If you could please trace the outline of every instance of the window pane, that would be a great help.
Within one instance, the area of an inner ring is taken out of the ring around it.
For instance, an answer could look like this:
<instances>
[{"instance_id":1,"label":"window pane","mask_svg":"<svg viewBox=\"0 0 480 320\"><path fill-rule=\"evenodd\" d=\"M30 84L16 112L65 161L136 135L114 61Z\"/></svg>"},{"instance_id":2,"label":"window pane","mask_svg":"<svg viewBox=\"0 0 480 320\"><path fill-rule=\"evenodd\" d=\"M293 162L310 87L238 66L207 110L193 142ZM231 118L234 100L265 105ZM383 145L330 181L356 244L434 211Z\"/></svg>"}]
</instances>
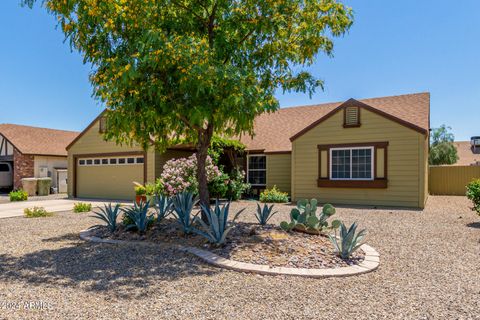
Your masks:
<instances>
[{"instance_id":1,"label":"window pane","mask_svg":"<svg viewBox=\"0 0 480 320\"><path fill-rule=\"evenodd\" d=\"M86 161L87 166L88 165L92 165L93 161L94 160L89 159L87 160Z\"/></svg>"},{"instance_id":2,"label":"window pane","mask_svg":"<svg viewBox=\"0 0 480 320\"><path fill-rule=\"evenodd\" d=\"M266 183L266 171L249 171L248 182L253 185L265 185Z\"/></svg>"},{"instance_id":3,"label":"window pane","mask_svg":"<svg viewBox=\"0 0 480 320\"><path fill-rule=\"evenodd\" d=\"M332 150L332 179L346 179L350 178L350 150Z\"/></svg>"},{"instance_id":4,"label":"window pane","mask_svg":"<svg viewBox=\"0 0 480 320\"><path fill-rule=\"evenodd\" d=\"M370 149L356 149L352 151L352 178L357 179L372 179L372 162L371 164L372 150Z\"/></svg>"},{"instance_id":5,"label":"window pane","mask_svg":"<svg viewBox=\"0 0 480 320\"><path fill-rule=\"evenodd\" d=\"M108 163L108 159L102 159L102 165L107 165Z\"/></svg>"},{"instance_id":6,"label":"window pane","mask_svg":"<svg viewBox=\"0 0 480 320\"><path fill-rule=\"evenodd\" d=\"M118 161L119 164L125 164L126 163L126 159L124 158L119 158Z\"/></svg>"},{"instance_id":7,"label":"window pane","mask_svg":"<svg viewBox=\"0 0 480 320\"><path fill-rule=\"evenodd\" d=\"M100 163L100 159L95 159L94 162L95 165L99 165Z\"/></svg>"},{"instance_id":8,"label":"window pane","mask_svg":"<svg viewBox=\"0 0 480 320\"><path fill-rule=\"evenodd\" d=\"M112 158L111 160L110 158L110 164L117 164L117 159L116 158Z\"/></svg>"},{"instance_id":9,"label":"window pane","mask_svg":"<svg viewBox=\"0 0 480 320\"><path fill-rule=\"evenodd\" d=\"M0 172L8 172L9 170L9 166L6 164L0 164Z\"/></svg>"},{"instance_id":10,"label":"window pane","mask_svg":"<svg viewBox=\"0 0 480 320\"><path fill-rule=\"evenodd\" d=\"M135 163L135 158L128 158L127 161L128 164L132 164Z\"/></svg>"},{"instance_id":11,"label":"window pane","mask_svg":"<svg viewBox=\"0 0 480 320\"><path fill-rule=\"evenodd\" d=\"M85 165L85 160L79 160L79 165Z\"/></svg>"},{"instance_id":12,"label":"window pane","mask_svg":"<svg viewBox=\"0 0 480 320\"><path fill-rule=\"evenodd\" d=\"M249 157L249 169L266 169L266 157L264 156L253 156Z\"/></svg>"},{"instance_id":13,"label":"window pane","mask_svg":"<svg viewBox=\"0 0 480 320\"><path fill-rule=\"evenodd\" d=\"M143 164L144 162L144 158L143 157L141 158L136 158L136 163L139 164Z\"/></svg>"}]
</instances>

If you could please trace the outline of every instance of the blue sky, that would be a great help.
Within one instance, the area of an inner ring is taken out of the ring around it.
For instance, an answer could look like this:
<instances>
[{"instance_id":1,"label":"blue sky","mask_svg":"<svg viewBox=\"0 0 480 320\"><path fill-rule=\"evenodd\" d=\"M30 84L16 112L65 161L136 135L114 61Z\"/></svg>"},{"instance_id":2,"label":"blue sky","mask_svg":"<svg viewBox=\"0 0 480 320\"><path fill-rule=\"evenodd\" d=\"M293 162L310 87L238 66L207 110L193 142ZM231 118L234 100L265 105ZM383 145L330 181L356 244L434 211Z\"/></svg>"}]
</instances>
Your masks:
<instances>
[{"instance_id":1,"label":"blue sky","mask_svg":"<svg viewBox=\"0 0 480 320\"><path fill-rule=\"evenodd\" d=\"M277 94L282 107L345 100L349 98L365 98L427 91L431 92L431 124L433 128L444 123L452 127L457 140L468 140L471 135L480 135L480 110L478 105L480 100L480 41L479 0L448 1L444 0L405 0L401 1L369 0L345 0L355 10L355 22L348 34L336 40L334 58L320 56L316 64L310 68L311 73L325 81L325 91L319 91L310 99L307 94ZM33 10L20 7L19 0L1 0L0 5L0 38L2 42L0 53L0 123L6 122L80 131L99 113L101 107L91 96L92 90L88 81L89 68L83 64L79 54L71 51L61 32L55 28L56 20L37 5Z\"/></svg>"}]
</instances>

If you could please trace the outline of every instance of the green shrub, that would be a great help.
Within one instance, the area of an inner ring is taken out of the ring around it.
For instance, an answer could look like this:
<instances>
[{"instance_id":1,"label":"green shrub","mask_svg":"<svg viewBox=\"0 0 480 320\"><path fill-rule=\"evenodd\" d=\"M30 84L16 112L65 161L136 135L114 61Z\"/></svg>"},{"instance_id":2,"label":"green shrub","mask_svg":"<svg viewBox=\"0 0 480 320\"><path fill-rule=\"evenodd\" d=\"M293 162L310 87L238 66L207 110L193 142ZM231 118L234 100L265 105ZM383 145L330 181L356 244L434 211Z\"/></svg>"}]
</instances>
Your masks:
<instances>
[{"instance_id":1,"label":"green shrub","mask_svg":"<svg viewBox=\"0 0 480 320\"><path fill-rule=\"evenodd\" d=\"M153 197L156 193L156 184L152 183L146 183L144 187L145 187L145 194L148 196Z\"/></svg>"},{"instance_id":2,"label":"green shrub","mask_svg":"<svg viewBox=\"0 0 480 320\"><path fill-rule=\"evenodd\" d=\"M471 200L473 204L472 210L477 212L480 216L480 179L475 179L468 184L466 188L467 190L466 194L467 198Z\"/></svg>"},{"instance_id":3,"label":"green shrub","mask_svg":"<svg viewBox=\"0 0 480 320\"><path fill-rule=\"evenodd\" d=\"M53 214L49 212L48 212L42 207L34 207L32 208L28 208L24 209L24 215L28 218L45 217L52 216Z\"/></svg>"},{"instance_id":4,"label":"green shrub","mask_svg":"<svg viewBox=\"0 0 480 320\"><path fill-rule=\"evenodd\" d=\"M212 198L224 198L226 195L228 190L228 186L230 177L226 174L222 173L218 176L217 176L211 181L208 184L209 193Z\"/></svg>"},{"instance_id":5,"label":"green shrub","mask_svg":"<svg viewBox=\"0 0 480 320\"><path fill-rule=\"evenodd\" d=\"M357 224L353 223L348 230L344 223L340 223L340 234L338 239L335 231L335 236L329 235L329 238L334 247L337 254L343 259L348 259L352 254L355 251L362 245L362 241L366 235L366 230L364 229L355 234L356 232Z\"/></svg>"},{"instance_id":6,"label":"green shrub","mask_svg":"<svg viewBox=\"0 0 480 320\"><path fill-rule=\"evenodd\" d=\"M77 213L90 212L92 209L92 205L88 203L84 203L80 202L79 203L75 203L73 208L73 212Z\"/></svg>"},{"instance_id":7,"label":"green shrub","mask_svg":"<svg viewBox=\"0 0 480 320\"><path fill-rule=\"evenodd\" d=\"M146 195L147 191L145 186L137 185L139 186L135 186L134 191L135 189L135 193L137 196L141 196Z\"/></svg>"},{"instance_id":8,"label":"green shrub","mask_svg":"<svg viewBox=\"0 0 480 320\"><path fill-rule=\"evenodd\" d=\"M10 202L11 201L13 202L18 201L26 201L28 198L28 193L25 191L21 189L15 191L13 191L9 193Z\"/></svg>"},{"instance_id":9,"label":"green shrub","mask_svg":"<svg viewBox=\"0 0 480 320\"><path fill-rule=\"evenodd\" d=\"M234 201L240 199L242 195L243 194L249 190L251 186L247 183L245 181L245 172L236 168L230 175L230 179L228 185L228 189L226 195L227 198Z\"/></svg>"},{"instance_id":10,"label":"green shrub","mask_svg":"<svg viewBox=\"0 0 480 320\"><path fill-rule=\"evenodd\" d=\"M260 195L260 201L265 203L285 203L289 201L288 197L288 193L284 192L282 192L274 185L272 189L265 189Z\"/></svg>"},{"instance_id":11,"label":"green shrub","mask_svg":"<svg viewBox=\"0 0 480 320\"><path fill-rule=\"evenodd\" d=\"M110 232L114 232L117 228L117 218L120 212L120 204L116 204L113 208L111 202L110 204L106 205L105 203L104 208L99 208L100 212L94 212L95 215L91 217L93 217L99 219L107 223L107 226L110 231Z\"/></svg>"}]
</instances>

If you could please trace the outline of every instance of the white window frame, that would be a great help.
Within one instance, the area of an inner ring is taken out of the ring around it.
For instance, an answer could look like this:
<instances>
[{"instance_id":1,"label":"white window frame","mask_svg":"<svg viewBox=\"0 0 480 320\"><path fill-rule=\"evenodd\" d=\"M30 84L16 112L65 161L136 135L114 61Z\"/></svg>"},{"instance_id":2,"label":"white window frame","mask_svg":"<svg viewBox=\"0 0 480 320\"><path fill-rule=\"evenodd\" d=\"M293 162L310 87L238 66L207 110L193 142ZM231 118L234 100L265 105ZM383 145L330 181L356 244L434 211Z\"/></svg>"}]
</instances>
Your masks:
<instances>
[{"instance_id":1,"label":"white window frame","mask_svg":"<svg viewBox=\"0 0 480 320\"><path fill-rule=\"evenodd\" d=\"M361 147L349 147L335 148L331 148L329 152L329 160L330 180L355 181L370 181L374 180L374 169L375 163L374 156L375 148L372 146L363 146ZM362 149L367 149L371 150L371 178L351 178L352 174L352 150L360 150L358 149L364 150ZM337 151L335 150L350 150L350 178L333 178L333 161L332 154L333 156L333 151Z\"/></svg>"},{"instance_id":2,"label":"white window frame","mask_svg":"<svg viewBox=\"0 0 480 320\"><path fill-rule=\"evenodd\" d=\"M250 155L247 155L247 183L250 183L249 174L250 176L250 171L265 171L265 184L251 184L251 186L263 187L267 185L267 168L266 155L264 154L254 154ZM264 157L265 159L265 169L250 169L249 166L249 159L252 157Z\"/></svg>"}]
</instances>

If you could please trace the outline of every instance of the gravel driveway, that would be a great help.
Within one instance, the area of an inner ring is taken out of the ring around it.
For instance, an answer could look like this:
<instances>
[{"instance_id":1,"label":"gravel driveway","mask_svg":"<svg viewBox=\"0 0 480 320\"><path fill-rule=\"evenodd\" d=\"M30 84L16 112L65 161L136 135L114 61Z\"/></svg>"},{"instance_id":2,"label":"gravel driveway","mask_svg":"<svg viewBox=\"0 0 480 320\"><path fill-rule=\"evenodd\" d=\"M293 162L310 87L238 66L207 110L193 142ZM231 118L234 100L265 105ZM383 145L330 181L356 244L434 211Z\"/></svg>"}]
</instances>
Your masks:
<instances>
[{"instance_id":1,"label":"gravel driveway","mask_svg":"<svg viewBox=\"0 0 480 320\"><path fill-rule=\"evenodd\" d=\"M224 319L228 318L251 319L480 319L480 218L470 211L468 201L463 197L430 197L427 208L423 211L363 208L338 208L337 215L349 223L357 221L370 231L366 241L381 253L381 267L373 273L346 278L310 279L251 275L227 271L206 265L193 256L164 247L143 247L84 243L78 239L78 231L98 223L86 214L62 213L50 218L35 219L13 218L0 220L0 318L43 318L114 319L118 318L145 319L176 318ZM277 205L277 209L281 211L275 218L275 223L287 217L290 207ZM245 220L253 220L254 203L243 202L234 207L250 206ZM35 309L25 309L23 302L38 302Z\"/></svg>"}]
</instances>

